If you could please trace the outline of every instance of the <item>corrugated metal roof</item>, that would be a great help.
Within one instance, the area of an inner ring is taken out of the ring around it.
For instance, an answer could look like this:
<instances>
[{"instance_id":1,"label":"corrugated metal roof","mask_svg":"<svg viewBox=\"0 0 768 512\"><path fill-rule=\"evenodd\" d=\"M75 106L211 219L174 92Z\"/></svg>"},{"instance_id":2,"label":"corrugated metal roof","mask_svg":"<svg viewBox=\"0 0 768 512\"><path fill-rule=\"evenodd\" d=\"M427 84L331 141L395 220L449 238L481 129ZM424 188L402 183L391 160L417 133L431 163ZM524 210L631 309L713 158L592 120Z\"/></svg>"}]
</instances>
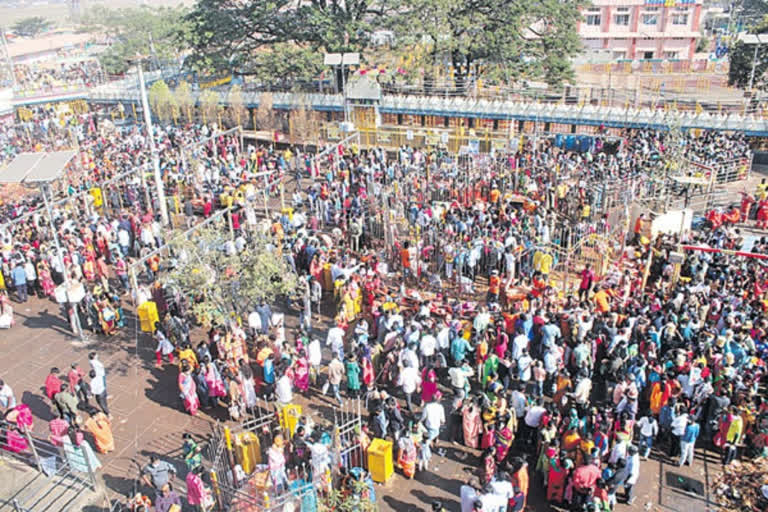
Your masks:
<instances>
[{"instance_id":1,"label":"corrugated metal roof","mask_svg":"<svg viewBox=\"0 0 768 512\"><path fill-rule=\"evenodd\" d=\"M67 165L74 157L76 152L72 150L46 153L22 153L18 155L10 162L6 168L0 170L0 183L42 183L52 181L60 177Z\"/></svg>"}]
</instances>

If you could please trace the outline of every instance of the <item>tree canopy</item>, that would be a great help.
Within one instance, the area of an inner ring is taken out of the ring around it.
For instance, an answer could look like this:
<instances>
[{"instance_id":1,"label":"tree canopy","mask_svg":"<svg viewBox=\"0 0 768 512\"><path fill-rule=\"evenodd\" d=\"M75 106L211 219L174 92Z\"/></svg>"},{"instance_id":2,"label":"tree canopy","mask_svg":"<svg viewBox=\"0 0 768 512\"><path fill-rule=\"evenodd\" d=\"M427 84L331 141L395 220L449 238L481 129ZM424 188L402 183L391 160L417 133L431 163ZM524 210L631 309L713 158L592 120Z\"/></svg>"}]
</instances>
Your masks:
<instances>
[{"instance_id":1,"label":"tree canopy","mask_svg":"<svg viewBox=\"0 0 768 512\"><path fill-rule=\"evenodd\" d=\"M184 47L179 46L178 35L186 33L185 16L187 12L184 8L157 7L144 7L113 9L98 5L88 11L82 22L87 31L99 33L104 33L113 39L112 44L100 57L103 68L109 73L118 74L124 73L130 66L128 59L138 54L150 56L159 61L178 60Z\"/></svg>"},{"instance_id":2,"label":"tree canopy","mask_svg":"<svg viewBox=\"0 0 768 512\"><path fill-rule=\"evenodd\" d=\"M171 246L176 256L174 268L162 278L167 286L180 288L184 293L189 293L197 297L192 306L193 313L211 323L222 323L228 319L230 313L241 314L251 310L261 299L273 304L280 297L289 295L296 289L297 277L274 249L267 246L267 239L254 234L254 241L246 250L239 253L226 251L224 245L230 235L224 222L199 228L191 237L180 236L178 232L172 238Z\"/></svg>"},{"instance_id":3,"label":"tree canopy","mask_svg":"<svg viewBox=\"0 0 768 512\"><path fill-rule=\"evenodd\" d=\"M184 38L194 51L187 61L199 69L233 72L272 81L276 79L305 80L316 77L323 68L323 52L363 52L363 62L373 63L390 62L398 55L412 54L415 49L426 58L408 59L408 64L419 68L408 70L414 74L422 74L425 67L452 65L456 71L454 79L462 84L469 74L498 82L509 82L523 78L545 80L553 85L572 78L569 59L582 48L576 29L581 1L537 0L312 0L305 2L271 0L267 2L231 0L200 0L186 16ZM390 30L396 35L392 44L376 45L374 34L384 30Z\"/></svg>"},{"instance_id":4,"label":"tree canopy","mask_svg":"<svg viewBox=\"0 0 768 512\"><path fill-rule=\"evenodd\" d=\"M729 85L745 89L749 87L752 71L753 62L755 58L755 46L746 44L740 41L729 50ZM768 45L764 44L758 46L753 88L768 91L768 81L765 76L768 69ZM750 28L749 32L753 34L768 34L768 17L764 17L762 22Z\"/></svg>"},{"instance_id":5,"label":"tree canopy","mask_svg":"<svg viewBox=\"0 0 768 512\"><path fill-rule=\"evenodd\" d=\"M30 37L34 37L50 29L52 25L52 22L41 16L30 17L24 18L16 22L11 28L14 33L21 36Z\"/></svg>"}]
</instances>

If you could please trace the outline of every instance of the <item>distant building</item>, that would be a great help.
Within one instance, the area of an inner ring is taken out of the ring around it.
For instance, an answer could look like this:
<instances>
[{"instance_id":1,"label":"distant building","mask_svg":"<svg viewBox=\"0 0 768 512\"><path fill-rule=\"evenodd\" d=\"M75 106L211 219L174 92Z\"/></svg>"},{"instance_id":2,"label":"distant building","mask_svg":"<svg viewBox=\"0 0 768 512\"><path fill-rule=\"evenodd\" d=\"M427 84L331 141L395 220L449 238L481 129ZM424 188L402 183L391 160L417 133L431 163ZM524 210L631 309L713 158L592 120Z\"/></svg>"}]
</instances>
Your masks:
<instances>
[{"instance_id":1,"label":"distant building","mask_svg":"<svg viewBox=\"0 0 768 512\"><path fill-rule=\"evenodd\" d=\"M611 61L626 59L631 60L691 60L695 54L697 43L701 36L700 29L702 18L702 8L703 0L592 0L592 5L581 10L583 18L579 23L578 30L588 56L596 60Z\"/></svg>"},{"instance_id":2,"label":"distant building","mask_svg":"<svg viewBox=\"0 0 768 512\"><path fill-rule=\"evenodd\" d=\"M26 64L37 61L47 61L70 55L78 55L84 50L89 42L94 39L93 35L85 33L60 33L53 32L34 38L13 38L8 41L8 53L15 64L25 63Z\"/></svg>"}]
</instances>

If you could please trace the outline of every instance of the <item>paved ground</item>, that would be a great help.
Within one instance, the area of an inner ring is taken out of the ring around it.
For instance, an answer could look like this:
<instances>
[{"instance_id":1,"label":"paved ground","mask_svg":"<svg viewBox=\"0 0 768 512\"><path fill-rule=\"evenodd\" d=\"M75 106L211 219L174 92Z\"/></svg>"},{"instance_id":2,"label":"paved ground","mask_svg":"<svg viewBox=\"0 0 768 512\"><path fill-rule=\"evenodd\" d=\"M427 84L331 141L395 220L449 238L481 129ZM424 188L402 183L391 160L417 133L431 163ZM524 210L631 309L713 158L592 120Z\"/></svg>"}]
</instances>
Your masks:
<instances>
[{"instance_id":1,"label":"paved ground","mask_svg":"<svg viewBox=\"0 0 768 512\"><path fill-rule=\"evenodd\" d=\"M103 478L110 493L125 495L133 488L138 469L152 453L177 464L180 475L184 474L180 460L181 434L188 431L204 439L210 431L210 422L224 419L224 409L219 410L215 416L204 414L197 418L187 415L180 407L175 384L176 369L168 366L160 371L154 367L153 342L145 335L135 333L135 323L131 317L122 334L109 339L91 338L83 343L70 337L57 305L51 302L33 299L23 305L17 305L17 326L0 338L0 349L6 356L0 370L0 374L14 389L19 397L31 407L36 418L35 431L44 434L52 415L50 406L41 389L49 368L55 365L64 371L74 361L87 368L87 352L94 350L98 352L107 369L110 406L115 417L114 428L116 452L101 457ZM476 473L478 452L443 443L447 450L445 457L435 457L433 467L410 482L398 475L380 489L381 509L404 511L427 509L434 498L443 499L449 510L459 511L458 488ZM694 468L678 469L656 459L644 462L636 503L632 508L620 505L618 510L705 510L706 489L718 467L714 455L699 450ZM326 397L312 398L300 397L297 401L306 405L311 402L317 411L316 421L323 421L323 413L329 416L331 401ZM531 492L529 510L549 510L536 482ZM678 474L694 480L697 492L690 494L679 490Z\"/></svg>"},{"instance_id":2,"label":"paved ground","mask_svg":"<svg viewBox=\"0 0 768 512\"><path fill-rule=\"evenodd\" d=\"M17 325L0 336L0 352L5 355L0 366L0 377L12 386L18 398L29 405L36 417L35 431L47 436L47 421L53 418L50 405L41 388L51 366L57 366L65 373L73 361L88 369L87 353L96 350L106 367L110 407L115 418L113 426L116 451L100 458L104 466L101 471L107 488L113 496L126 495L134 488L139 469L147 462L150 454L155 454L175 464L181 476L185 474L181 458L182 433L189 432L201 439L206 439L214 421L226 421L226 413L222 407L212 415L205 411L196 418L186 414L180 404L176 385L177 369L169 365L160 370L154 367L154 342L146 335L137 331L137 325L129 304L124 304L128 323L119 335L106 339L90 335L84 342L73 338L58 305L50 301L33 298L25 304L15 304ZM619 505L617 510L706 511L711 483L720 467L717 455L700 449L694 467L680 469L657 457L642 463L641 478L636 490L637 500L633 506ZM449 511L458 512L459 487L477 473L479 452L443 442L446 452L445 457L435 456L433 467L409 481L398 474L386 485L380 487L380 509L386 511L428 510L432 499L441 498ZM332 421L332 401L315 393L311 398L297 396L297 402L316 411L315 422ZM538 480L533 479L528 510L540 511L549 510ZM762 176L754 174L748 183L732 184L725 187L734 195L745 187L751 191ZM322 340L329 321L327 314L316 327ZM296 315L288 310L287 321L289 328L296 325ZM194 332L192 338L194 343L202 339L202 332ZM536 461L530 460L531 470Z\"/></svg>"}]
</instances>

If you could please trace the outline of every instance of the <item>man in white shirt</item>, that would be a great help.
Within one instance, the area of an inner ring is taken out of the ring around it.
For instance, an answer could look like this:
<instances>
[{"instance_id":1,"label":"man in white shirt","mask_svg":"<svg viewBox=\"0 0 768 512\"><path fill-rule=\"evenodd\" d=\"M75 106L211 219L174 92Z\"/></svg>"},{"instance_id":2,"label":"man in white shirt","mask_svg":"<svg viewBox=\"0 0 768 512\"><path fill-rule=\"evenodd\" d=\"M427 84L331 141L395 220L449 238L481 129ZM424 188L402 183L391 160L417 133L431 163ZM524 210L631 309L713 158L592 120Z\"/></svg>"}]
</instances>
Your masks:
<instances>
[{"instance_id":1,"label":"man in white shirt","mask_svg":"<svg viewBox=\"0 0 768 512\"><path fill-rule=\"evenodd\" d=\"M421 416L421 420L426 428L430 443L438 437L440 428L445 422L445 414L443 406L442 406L439 401L443 395L438 391L433 396L433 400L425 406Z\"/></svg>"},{"instance_id":2,"label":"man in white shirt","mask_svg":"<svg viewBox=\"0 0 768 512\"><path fill-rule=\"evenodd\" d=\"M461 512L473 512L475 509L475 502L479 501L479 497L475 488L471 485L462 485L460 488L460 492Z\"/></svg>"},{"instance_id":3,"label":"man in white shirt","mask_svg":"<svg viewBox=\"0 0 768 512\"><path fill-rule=\"evenodd\" d=\"M592 385L592 381L587 375L585 371L580 377L573 393L573 397L575 402L580 405L585 406L589 403L589 401Z\"/></svg>"},{"instance_id":4,"label":"man in white shirt","mask_svg":"<svg viewBox=\"0 0 768 512\"><path fill-rule=\"evenodd\" d=\"M99 377L96 371L92 369L89 373L90 381L89 385L91 393L93 394L97 403L104 413L111 419L111 415L108 408L106 391L103 378Z\"/></svg>"},{"instance_id":5,"label":"man in white shirt","mask_svg":"<svg viewBox=\"0 0 768 512\"><path fill-rule=\"evenodd\" d=\"M252 336L256 337L257 333L261 331L261 317L258 312L254 311L249 314L247 321L248 321L248 325L252 335Z\"/></svg>"},{"instance_id":6,"label":"man in white shirt","mask_svg":"<svg viewBox=\"0 0 768 512\"><path fill-rule=\"evenodd\" d=\"M322 354L321 345L319 339L313 338L308 345L308 360L310 367L310 378L315 386L317 385L317 380L319 373L320 366L322 362Z\"/></svg>"},{"instance_id":7,"label":"man in white shirt","mask_svg":"<svg viewBox=\"0 0 768 512\"><path fill-rule=\"evenodd\" d=\"M344 338L345 332L342 328L335 326L328 330L326 345L330 346L333 353L338 355L338 358L343 361L344 359Z\"/></svg>"},{"instance_id":8,"label":"man in white shirt","mask_svg":"<svg viewBox=\"0 0 768 512\"><path fill-rule=\"evenodd\" d=\"M417 391L418 387L421 383L421 378L418 371L412 367L410 361L404 361L405 366L400 372L398 380L398 385L400 385L406 398L406 404L409 412L413 413L412 400L413 393Z\"/></svg>"},{"instance_id":9,"label":"man in white shirt","mask_svg":"<svg viewBox=\"0 0 768 512\"><path fill-rule=\"evenodd\" d=\"M515 414L518 420L518 422L523 419L524 415L525 415L527 403L525 394L520 390L520 383L513 383L514 389L510 396L510 403L511 407L515 410Z\"/></svg>"},{"instance_id":10,"label":"man in white shirt","mask_svg":"<svg viewBox=\"0 0 768 512\"><path fill-rule=\"evenodd\" d=\"M652 448L654 440L658 433L658 421L651 415L649 410L638 422L637 425L640 435L640 456L643 460L647 460L649 454Z\"/></svg>"},{"instance_id":11,"label":"man in white shirt","mask_svg":"<svg viewBox=\"0 0 768 512\"><path fill-rule=\"evenodd\" d=\"M292 393L292 385L290 377L284 373L278 380L276 384L275 391L276 398L280 405L285 406L291 403L293 398Z\"/></svg>"},{"instance_id":12,"label":"man in white shirt","mask_svg":"<svg viewBox=\"0 0 768 512\"><path fill-rule=\"evenodd\" d=\"M456 395L464 398L470 389L469 378L473 376L474 371L468 361L464 360L459 366L455 366L449 369L448 373L453 390Z\"/></svg>"},{"instance_id":13,"label":"man in white shirt","mask_svg":"<svg viewBox=\"0 0 768 512\"><path fill-rule=\"evenodd\" d=\"M525 333L523 327L518 327L516 336L512 339L511 356L512 360L517 360L522 353L523 349L527 349L529 345L529 338Z\"/></svg>"},{"instance_id":14,"label":"man in white shirt","mask_svg":"<svg viewBox=\"0 0 768 512\"><path fill-rule=\"evenodd\" d=\"M16 400L12 388L2 380L0 380L0 408L6 409L8 410L13 409L16 405Z\"/></svg>"},{"instance_id":15,"label":"man in white shirt","mask_svg":"<svg viewBox=\"0 0 768 512\"><path fill-rule=\"evenodd\" d=\"M96 373L96 378L101 378L103 382L103 386L105 395L106 397L106 374L105 369L103 365L95 352L90 352L88 356L91 369Z\"/></svg>"},{"instance_id":16,"label":"man in white shirt","mask_svg":"<svg viewBox=\"0 0 768 512\"><path fill-rule=\"evenodd\" d=\"M432 334L428 333L422 336L419 342L419 348L420 354L422 358L421 364L426 365L431 361L435 353L437 346L437 340Z\"/></svg>"},{"instance_id":17,"label":"man in white shirt","mask_svg":"<svg viewBox=\"0 0 768 512\"><path fill-rule=\"evenodd\" d=\"M449 349L450 345L450 330L447 325L443 325L437 335L437 343L439 351L444 351Z\"/></svg>"},{"instance_id":18,"label":"man in white shirt","mask_svg":"<svg viewBox=\"0 0 768 512\"><path fill-rule=\"evenodd\" d=\"M518 371L518 376L521 382L527 383L531 379L532 371L533 359L528 353L528 351L524 349L521 353L521 356L517 359Z\"/></svg>"}]
</instances>

